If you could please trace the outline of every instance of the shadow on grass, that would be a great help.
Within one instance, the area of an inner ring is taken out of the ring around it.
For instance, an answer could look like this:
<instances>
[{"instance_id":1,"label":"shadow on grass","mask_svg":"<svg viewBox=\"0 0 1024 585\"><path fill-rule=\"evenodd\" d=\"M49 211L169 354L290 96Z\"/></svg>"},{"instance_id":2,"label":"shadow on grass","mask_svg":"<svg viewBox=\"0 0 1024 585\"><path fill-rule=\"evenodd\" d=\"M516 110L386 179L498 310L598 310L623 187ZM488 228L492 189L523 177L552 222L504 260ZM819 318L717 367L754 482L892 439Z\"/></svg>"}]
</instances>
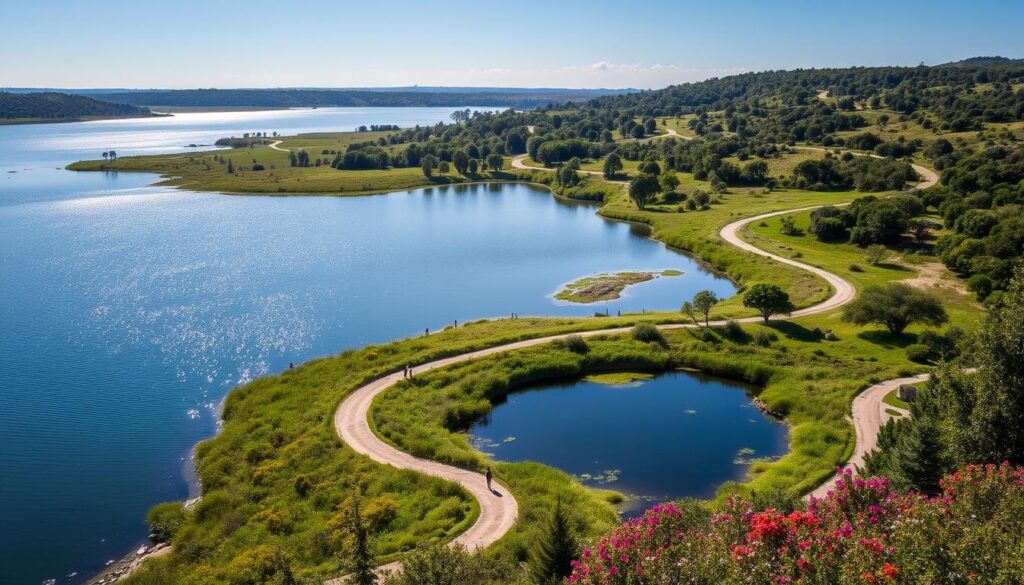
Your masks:
<instances>
[{"instance_id":1,"label":"shadow on grass","mask_svg":"<svg viewBox=\"0 0 1024 585\"><path fill-rule=\"evenodd\" d=\"M895 336L885 330L874 330L870 331L864 331L857 334L857 337L866 341L890 349L902 349L916 342L915 336L904 334Z\"/></svg>"},{"instance_id":2,"label":"shadow on grass","mask_svg":"<svg viewBox=\"0 0 1024 585\"><path fill-rule=\"evenodd\" d=\"M789 321L773 321L768 326L789 339L809 343L822 341L821 335L796 323Z\"/></svg>"}]
</instances>

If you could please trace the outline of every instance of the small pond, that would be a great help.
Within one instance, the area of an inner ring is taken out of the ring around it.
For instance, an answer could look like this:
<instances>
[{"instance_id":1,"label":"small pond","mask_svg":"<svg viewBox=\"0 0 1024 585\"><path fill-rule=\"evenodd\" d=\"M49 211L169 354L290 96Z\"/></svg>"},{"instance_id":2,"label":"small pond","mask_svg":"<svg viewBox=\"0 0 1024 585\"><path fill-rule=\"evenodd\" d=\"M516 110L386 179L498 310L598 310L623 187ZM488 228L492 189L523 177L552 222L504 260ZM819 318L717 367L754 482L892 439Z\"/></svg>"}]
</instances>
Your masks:
<instances>
[{"instance_id":1,"label":"small pond","mask_svg":"<svg viewBox=\"0 0 1024 585\"><path fill-rule=\"evenodd\" d=\"M774 458L786 453L788 446L788 427L760 411L751 400L751 386L686 371L676 371L648 379L620 384L600 383L589 379L531 388L511 394L470 430L473 445L500 461L537 461L563 470L581 479L586 485L611 488L634 497L625 513L649 507L655 502L686 497L710 498L724 481L742 479L754 458Z\"/></svg>"}]
</instances>

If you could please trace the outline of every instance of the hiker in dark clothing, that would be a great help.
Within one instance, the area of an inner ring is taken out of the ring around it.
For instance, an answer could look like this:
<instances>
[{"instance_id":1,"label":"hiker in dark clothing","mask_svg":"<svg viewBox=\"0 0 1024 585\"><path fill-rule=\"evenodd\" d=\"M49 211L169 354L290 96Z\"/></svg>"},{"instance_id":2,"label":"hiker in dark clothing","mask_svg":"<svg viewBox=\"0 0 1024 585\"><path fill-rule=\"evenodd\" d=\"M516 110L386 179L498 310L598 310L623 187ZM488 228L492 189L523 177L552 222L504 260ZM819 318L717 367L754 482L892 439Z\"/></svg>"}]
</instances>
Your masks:
<instances>
[{"instance_id":1,"label":"hiker in dark clothing","mask_svg":"<svg viewBox=\"0 0 1024 585\"><path fill-rule=\"evenodd\" d=\"M489 467L486 468L485 477L488 491L493 491L491 486L493 477L492 469Z\"/></svg>"}]
</instances>

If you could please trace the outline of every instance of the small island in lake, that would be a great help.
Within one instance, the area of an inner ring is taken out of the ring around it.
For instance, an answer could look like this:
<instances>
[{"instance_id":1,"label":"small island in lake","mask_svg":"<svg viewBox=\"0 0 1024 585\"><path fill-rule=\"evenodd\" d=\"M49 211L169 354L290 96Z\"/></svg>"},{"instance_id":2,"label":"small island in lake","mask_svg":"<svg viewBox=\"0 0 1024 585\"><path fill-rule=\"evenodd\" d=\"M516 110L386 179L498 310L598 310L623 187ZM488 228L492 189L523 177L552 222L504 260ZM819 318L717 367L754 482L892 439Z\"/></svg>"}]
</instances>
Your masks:
<instances>
[{"instance_id":1,"label":"small island in lake","mask_svg":"<svg viewBox=\"0 0 1024 585\"><path fill-rule=\"evenodd\" d=\"M628 271L593 275L584 277L566 285L555 295L556 299L577 303L591 303L600 301L617 299L628 286L652 280L661 276L678 276L684 274L678 270L670 269L657 272L647 271Z\"/></svg>"}]
</instances>

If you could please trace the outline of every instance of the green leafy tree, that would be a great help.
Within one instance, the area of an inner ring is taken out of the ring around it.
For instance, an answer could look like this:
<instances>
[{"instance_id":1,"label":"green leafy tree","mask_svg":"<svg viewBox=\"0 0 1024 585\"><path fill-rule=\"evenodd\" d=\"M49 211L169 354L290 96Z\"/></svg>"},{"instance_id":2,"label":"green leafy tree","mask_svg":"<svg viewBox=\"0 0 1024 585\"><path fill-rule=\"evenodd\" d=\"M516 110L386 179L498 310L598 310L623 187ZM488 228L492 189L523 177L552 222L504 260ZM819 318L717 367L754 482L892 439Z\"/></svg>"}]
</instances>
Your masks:
<instances>
[{"instance_id":1,"label":"green leafy tree","mask_svg":"<svg viewBox=\"0 0 1024 585\"><path fill-rule=\"evenodd\" d=\"M450 165L448 161L443 161L443 160L438 163L438 172L443 175L447 175L450 171Z\"/></svg>"},{"instance_id":2,"label":"green leafy tree","mask_svg":"<svg viewBox=\"0 0 1024 585\"><path fill-rule=\"evenodd\" d=\"M665 172L659 176L659 181L662 191L668 193L674 192L680 183L678 176L672 172Z\"/></svg>"},{"instance_id":3,"label":"green leafy tree","mask_svg":"<svg viewBox=\"0 0 1024 585\"><path fill-rule=\"evenodd\" d=\"M643 210L649 202L655 198L659 192L660 186L657 176L644 173L636 175L629 185L629 196L633 202L637 205L638 209Z\"/></svg>"},{"instance_id":4,"label":"green leafy tree","mask_svg":"<svg viewBox=\"0 0 1024 585\"><path fill-rule=\"evenodd\" d=\"M565 578L572 572L572 563L581 553L580 546L570 526L568 517L560 500L558 500L545 533L538 539L532 551L530 559L530 572L536 583L543 585L562 583Z\"/></svg>"},{"instance_id":5,"label":"green leafy tree","mask_svg":"<svg viewBox=\"0 0 1024 585\"><path fill-rule=\"evenodd\" d=\"M899 335L912 323L919 322L931 325L940 325L949 319L941 303L935 296L905 284L893 282L880 285L869 286L853 301L844 306L842 316L843 321L863 325L871 323L884 324L892 335Z\"/></svg>"},{"instance_id":6,"label":"green leafy tree","mask_svg":"<svg viewBox=\"0 0 1024 585\"><path fill-rule=\"evenodd\" d=\"M464 151L460 150L454 152L452 162L456 171L460 174L464 175L468 172L470 158Z\"/></svg>"},{"instance_id":7,"label":"green leafy tree","mask_svg":"<svg viewBox=\"0 0 1024 585\"><path fill-rule=\"evenodd\" d=\"M429 178L433 176L434 158L432 155L426 155L421 158L421 169L425 177Z\"/></svg>"},{"instance_id":8,"label":"green leafy tree","mask_svg":"<svg viewBox=\"0 0 1024 585\"><path fill-rule=\"evenodd\" d=\"M607 179L612 179L617 176L623 170L623 164L620 156L616 153L612 152L607 155L603 164L603 176Z\"/></svg>"},{"instance_id":9,"label":"green leafy tree","mask_svg":"<svg viewBox=\"0 0 1024 585\"><path fill-rule=\"evenodd\" d=\"M696 293L691 301L684 302L682 306L682 312L689 316L693 320L695 324L700 325L698 316L702 316L705 328L709 326L709 315L713 307L720 301L714 292L709 290L703 290Z\"/></svg>"},{"instance_id":10,"label":"green leafy tree","mask_svg":"<svg viewBox=\"0 0 1024 585\"><path fill-rule=\"evenodd\" d=\"M487 156L486 160L488 168L493 172L498 172L502 170L504 162L502 155L495 153L493 153Z\"/></svg>"},{"instance_id":11,"label":"green leafy tree","mask_svg":"<svg viewBox=\"0 0 1024 585\"><path fill-rule=\"evenodd\" d=\"M743 301L744 306L758 311L767 324L773 314L789 314L795 309L788 294L777 285L760 283L754 285L744 294Z\"/></svg>"}]
</instances>

